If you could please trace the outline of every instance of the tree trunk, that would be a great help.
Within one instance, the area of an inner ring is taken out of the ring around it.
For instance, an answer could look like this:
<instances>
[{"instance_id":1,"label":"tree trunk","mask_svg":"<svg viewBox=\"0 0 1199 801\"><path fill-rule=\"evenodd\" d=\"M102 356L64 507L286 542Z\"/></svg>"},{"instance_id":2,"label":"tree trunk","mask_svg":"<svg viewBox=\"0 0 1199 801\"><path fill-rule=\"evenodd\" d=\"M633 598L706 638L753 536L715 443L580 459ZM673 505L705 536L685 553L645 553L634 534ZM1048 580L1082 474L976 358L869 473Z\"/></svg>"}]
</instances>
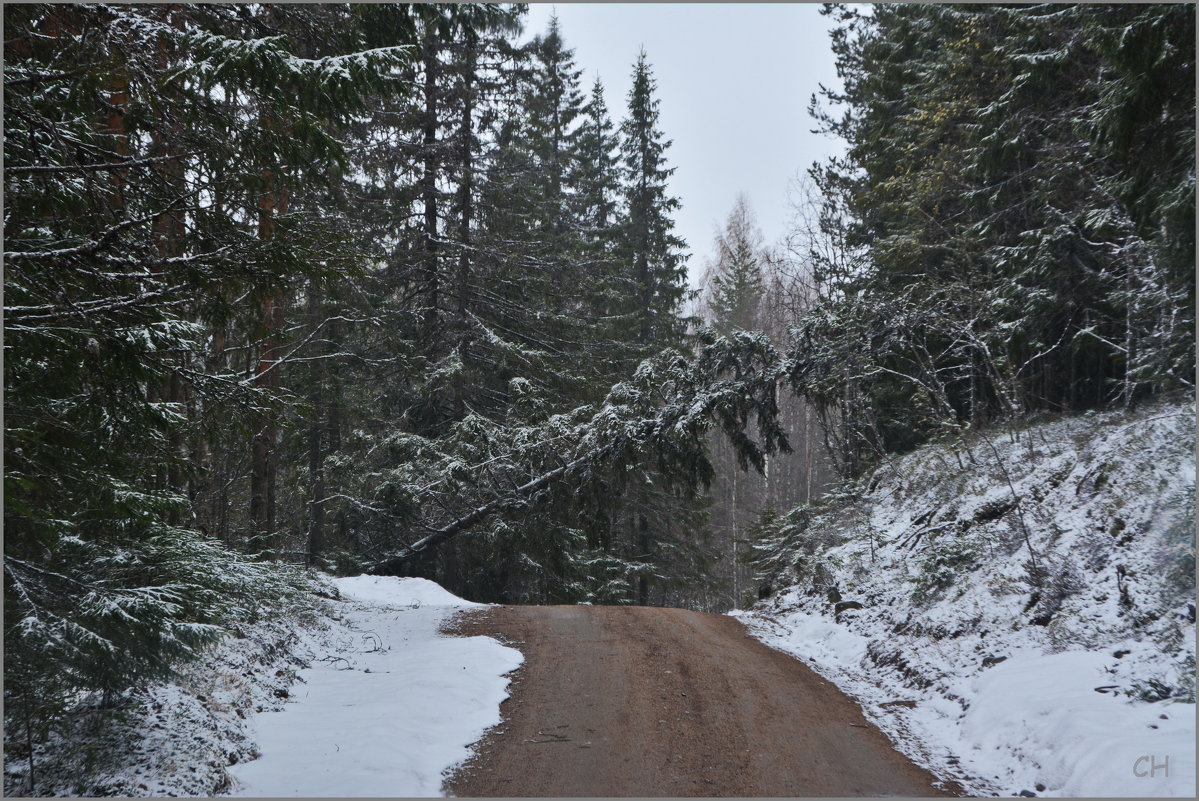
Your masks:
<instances>
[{"instance_id":1,"label":"tree trunk","mask_svg":"<svg viewBox=\"0 0 1199 801\"><path fill-rule=\"evenodd\" d=\"M731 606L735 609L739 608L740 594L739 570L737 554L738 520L738 478L739 470L735 466L732 471L731 494L729 558L730 558L733 594Z\"/></svg>"},{"instance_id":2,"label":"tree trunk","mask_svg":"<svg viewBox=\"0 0 1199 801\"><path fill-rule=\"evenodd\" d=\"M638 546L641 561L648 561L650 544L648 521L645 513L641 510L638 514ZM648 606L649 585L648 578L643 568L638 578L638 604L642 606Z\"/></svg>"},{"instance_id":3,"label":"tree trunk","mask_svg":"<svg viewBox=\"0 0 1199 801\"><path fill-rule=\"evenodd\" d=\"M111 79L105 128L106 132L113 137L113 150L122 158L126 158L129 152L128 143L128 135L124 119L124 115L128 105L128 79L123 69L116 72ZM124 188L127 180L128 168L110 170L114 192L112 203L113 211L118 214L125 208Z\"/></svg>"},{"instance_id":4,"label":"tree trunk","mask_svg":"<svg viewBox=\"0 0 1199 801\"><path fill-rule=\"evenodd\" d=\"M250 517L257 535L268 537L272 548L279 550L275 537L277 460L276 453L279 432L276 412L270 407L259 414L258 426L252 441L251 464ZM278 365L282 348L281 336L285 318L284 310L285 298L281 290L275 289L263 297L260 320L264 333L254 373L256 387L269 393L280 386L280 369ZM278 188L272 170L263 169L264 190L259 197L259 238L264 241L271 241L276 233L276 216L286 214L290 199L287 190Z\"/></svg>"},{"instance_id":5,"label":"tree trunk","mask_svg":"<svg viewBox=\"0 0 1199 801\"><path fill-rule=\"evenodd\" d=\"M174 207L158 215L152 223L157 254L160 259L166 259L180 255L186 230L185 212ZM181 463L185 446L183 429L173 425L167 437L171 458L166 467L165 484L171 491L180 491L183 487ZM184 192L185 180L185 165L182 158L175 158L157 164L155 168L160 177L166 200L173 200ZM171 126L169 130L154 129L151 136L151 156L181 156L174 138L178 132ZM173 404L183 404L186 399L178 369L172 369L170 375L164 380L163 395L166 402ZM155 70L165 75L171 67L172 57L164 39L160 39L155 54ZM159 8L163 23L180 25L174 6ZM183 357L171 358L172 367L178 368ZM178 524L178 514L172 513L170 523ZM153 271L162 277L163 267L157 267Z\"/></svg>"},{"instance_id":6,"label":"tree trunk","mask_svg":"<svg viewBox=\"0 0 1199 801\"><path fill-rule=\"evenodd\" d=\"M462 104L459 131L458 239L460 244L457 268L457 289L456 296L458 335L457 346L464 369L456 387L454 417L459 420L465 417L466 387L465 377L471 362L471 338L468 316L472 301L471 292L471 228L473 217L474 168L473 159L473 139L474 85L476 65L476 40L472 37L464 45L466 49L463 73ZM452 560L456 569L456 560L449 554L446 563L448 570Z\"/></svg>"},{"instance_id":7,"label":"tree trunk","mask_svg":"<svg viewBox=\"0 0 1199 801\"><path fill-rule=\"evenodd\" d=\"M811 418L810 410L805 402L803 409L803 423L805 443L804 450L804 460L806 473L805 480L805 504L810 505L812 498L812 490L814 467L813 460Z\"/></svg>"},{"instance_id":8,"label":"tree trunk","mask_svg":"<svg viewBox=\"0 0 1199 801\"><path fill-rule=\"evenodd\" d=\"M309 426L309 520L306 553L308 566L314 566L324 550L325 487L324 460L322 449L322 431L324 413L325 356L324 337L317 340L309 367L311 418ZM320 285L314 278L310 281L308 301L309 325L314 329L321 324L323 306Z\"/></svg>"},{"instance_id":9,"label":"tree trunk","mask_svg":"<svg viewBox=\"0 0 1199 801\"><path fill-rule=\"evenodd\" d=\"M423 261L422 270L426 306L424 312L424 334L430 344L436 341L439 302L437 178L438 169L437 146L437 82L439 69L438 46L435 33L430 30L425 35L422 49L424 74L424 111L422 123L423 139L423 172L420 183L423 207Z\"/></svg>"},{"instance_id":10,"label":"tree trunk","mask_svg":"<svg viewBox=\"0 0 1199 801\"><path fill-rule=\"evenodd\" d=\"M448 591L454 594L461 594L463 590L458 559L456 542L450 541L442 544L440 549L442 568L442 586Z\"/></svg>"},{"instance_id":11,"label":"tree trunk","mask_svg":"<svg viewBox=\"0 0 1199 801\"><path fill-rule=\"evenodd\" d=\"M1132 408L1136 386L1135 377L1136 362L1138 358L1137 347L1137 333L1134 321L1135 259L1134 255L1125 268L1125 323L1124 327L1125 349L1124 372L1122 384L1121 400L1123 409L1128 412Z\"/></svg>"}]
</instances>

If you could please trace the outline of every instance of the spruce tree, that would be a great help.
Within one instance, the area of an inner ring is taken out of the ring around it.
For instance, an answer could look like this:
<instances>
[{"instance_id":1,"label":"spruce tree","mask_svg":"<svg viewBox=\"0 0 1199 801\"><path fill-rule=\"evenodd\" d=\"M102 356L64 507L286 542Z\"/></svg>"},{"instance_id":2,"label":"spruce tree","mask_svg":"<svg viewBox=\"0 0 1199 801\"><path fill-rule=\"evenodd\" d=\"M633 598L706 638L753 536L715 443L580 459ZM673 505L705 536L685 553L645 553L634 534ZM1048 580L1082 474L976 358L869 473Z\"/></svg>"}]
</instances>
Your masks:
<instances>
[{"instance_id":1,"label":"spruce tree","mask_svg":"<svg viewBox=\"0 0 1199 801\"><path fill-rule=\"evenodd\" d=\"M671 143L659 128L659 101L656 97L656 84L646 53L642 50L634 67L626 117L621 124L621 153L624 169L624 195L625 215L620 252L635 303L632 310L635 316L634 339L644 347L667 346L677 343L683 330L678 311L686 288L685 243L673 234L674 223L671 214L682 206L678 200L669 194L668 179L675 169L666 165L665 153Z\"/></svg>"},{"instance_id":2,"label":"spruce tree","mask_svg":"<svg viewBox=\"0 0 1199 801\"><path fill-rule=\"evenodd\" d=\"M578 132L576 123L583 110L583 99L579 86L581 72L575 65L572 51L565 46L557 18L552 17L546 34L534 38L530 45L532 59L526 99L528 120L528 141L526 145L532 152L539 174L536 219L541 234L540 238L554 250L563 250L566 246L557 239L577 232L577 226L571 214L572 210L567 182L578 160Z\"/></svg>"},{"instance_id":3,"label":"spruce tree","mask_svg":"<svg viewBox=\"0 0 1199 801\"><path fill-rule=\"evenodd\" d=\"M642 50L634 66L632 84L627 99L627 114L620 127L624 214L617 252L622 264L621 282L625 288L628 336L643 356L663 348L681 346L684 327L679 312L686 286L685 243L673 234L672 213L682 206L668 191L668 179L675 169L666 165L665 153L670 145L659 128L659 103L656 86L646 53ZM695 542L696 538L683 533L684 540L675 535L672 523L685 516L694 532L704 527L693 515L703 513L683 506L668 490L661 474L648 473L628 492L623 509L624 553L637 567L636 602L644 606L650 602L651 576L668 574L669 555L663 546L668 543Z\"/></svg>"},{"instance_id":4,"label":"spruce tree","mask_svg":"<svg viewBox=\"0 0 1199 801\"><path fill-rule=\"evenodd\" d=\"M623 226L621 200L621 165L619 159L619 137L611 120L604 96L603 83L596 77L578 133L578 157L572 182L576 188L574 212L581 240L580 268L586 289L585 296L596 334L605 354L602 358L609 384L635 367L636 360L627 335L628 294L630 287L623 272L619 248Z\"/></svg>"},{"instance_id":5,"label":"spruce tree","mask_svg":"<svg viewBox=\"0 0 1199 801\"><path fill-rule=\"evenodd\" d=\"M714 243L714 253L703 280L702 313L705 323L720 334L729 335L735 332L761 332L765 323L763 309L766 293L764 276L767 254L746 197L739 195ZM721 600L721 608L739 608L752 575L743 556L743 545L754 514L765 502L765 484L760 476L743 475L736 463L735 449L730 444L715 436L710 444L717 471L708 494L712 501L711 524L719 549L718 574L729 579Z\"/></svg>"},{"instance_id":6,"label":"spruce tree","mask_svg":"<svg viewBox=\"0 0 1199 801\"><path fill-rule=\"evenodd\" d=\"M577 189L575 197L576 213L585 241L599 246L608 242L618 221L620 182L619 164L617 158L619 143L605 100L603 82L596 76L578 133L578 156L575 175L571 178Z\"/></svg>"},{"instance_id":7,"label":"spruce tree","mask_svg":"<svg viewBox=\"0 0 1199 801\"><path fill-rule=\"evenodd\" d=\"M741 195L737 199L723 230L717 237L715 259L706 276L709 287L706 303L708 320L719 333L728 333L734 330L762 330L759 309L765 294L763 271L765 256L760 235L754 225L752 215L745 197Z\"/></svg>"}]
</instances>

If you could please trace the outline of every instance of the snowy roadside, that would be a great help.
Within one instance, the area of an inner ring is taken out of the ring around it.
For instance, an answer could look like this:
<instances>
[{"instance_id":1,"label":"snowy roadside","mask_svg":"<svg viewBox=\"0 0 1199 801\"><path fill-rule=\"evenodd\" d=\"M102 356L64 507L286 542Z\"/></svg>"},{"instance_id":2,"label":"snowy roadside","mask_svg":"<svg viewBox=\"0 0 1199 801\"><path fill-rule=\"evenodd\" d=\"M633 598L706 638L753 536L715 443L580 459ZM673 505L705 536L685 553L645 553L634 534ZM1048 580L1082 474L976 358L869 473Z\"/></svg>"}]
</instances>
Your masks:
<instances>
[{"instance_id":1,"label":"snowy roadside","mask_svg":"<svg viewBox=\"0 0 1199 801\"><path fill-rule=\"evenodd\" d=\"M444 772L470 756L469 746L500 721L499 704L507 697L508 673L521 665L521 653L486 637L448 637L437 631L457 612L482 605L463 601L428 580L360 576L333 580L348 605L327 643L332 647L298 675L304 685L282 711L257 716L254 727L261 757L229 768L235 784L232 794L244 796L375 797L440 796Z\"/></svg>"},{"instance_id":2,"label":"snowy roadside","mask_svg":"<svg viewBox=\"0 0 1199 801\"><path fill-rule=\"evenodd\" d=\"M128 693L114 712L83 702L73 715L71 736L57 737L37 748L31 794L27 760L5 761L5 796L206 796L230 794L243 796L382 797L441 796L442 773L470 756L469 746L500 720L499 704L507 696L508 674L522 663L521 653L486 637L453 637L439 634L440 627L460 611L480 605L465 602L425 579L358 577L327 580L326 589L341 598L324 601L306 615L238 625L227 639L183 669L179 679Z\"/></svg>"},{"instance_id":3,"label":"snowy roadside","mask_svg":"<svg viewBox=\"0 0 1199 801\"><path fill-rule=\"evenodd\" d=\"M872 640L824 616L795 611L775 618L760 612L735 612L753 635L771 647L796 656L860 703L864 712L912 761L962 785L970 796L1017 795L1026 790L1045 797L1133 797L1194 795L1195 708L1189 703L1130 703L1116 695L1095 692L1094 687L1112 684L1110 653L1077 650L1055 654L1026 653L950 683L948 687L919 689L908 685L894 672L869 669L863 662Z\"/></svg>"},{"instance_id":4,"label":"snowy roadside","mask_svg":"<svg viewBox=\"0 0 1199 801\"><path fill-rule=\"evenodd\" d=\"M1116 414L1090 415L1043 424L1019 437L974 441L962 468L948 446L930 446L884 464L856 499L832 512L817 512L797 530L787 552L795 584L738 616L753 635L769 645L800 658L861 703L866 714L914 761L960 783L970 794L1110 797L1195 796L1195 646L1193 560L1194 505L1193 404L1146 409L1130 418Z\"/></svg>"}]
</instances>

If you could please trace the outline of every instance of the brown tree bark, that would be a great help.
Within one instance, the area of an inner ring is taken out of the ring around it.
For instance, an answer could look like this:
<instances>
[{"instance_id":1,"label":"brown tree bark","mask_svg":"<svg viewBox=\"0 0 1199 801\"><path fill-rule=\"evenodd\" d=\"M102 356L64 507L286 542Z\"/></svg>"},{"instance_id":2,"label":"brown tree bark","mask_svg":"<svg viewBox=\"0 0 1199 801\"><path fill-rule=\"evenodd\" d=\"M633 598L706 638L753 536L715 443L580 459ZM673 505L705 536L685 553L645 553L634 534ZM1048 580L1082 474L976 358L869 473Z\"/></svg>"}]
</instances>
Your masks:
<instances>
[{"instance_id":1,"label":"brown tree bark","mask_svg":"<svg viewBox=\"0 0 1199 801\"><path fill-rule=\"evenodd\" d=\"M152 227L157 255L161 260L180 255L186 231L185 212L178 208L170 208L156 217ZM171 158L156 164L154 168L158 175L166 197L172 199L183 192L186 166L182 158ZM183 489L183 478L179 460L184 448L184 436L180 427L174 426L168 436L169 447L173 458L167 466L163 479L167 488L177 491ZM168 121L160 120L151 131L151 157L181 155L175 138L179 131ZM182 403L186 401L185 390L177 370L172 370L170 376L163 381L162 395L168 403ZM165 39L160 38L156 48L154 63L155 70L162 76L171 68L172 56ZM159 13L165 23L181 27L176 5L158 7ZM164 269L160 266L153 269L160 276Z\"/></svg>"},{"instance_id":2,"label":"brown tree bark","mask_svg":"<svg viewBox=\"0 0 1199 801\"><path fill-rule=\"evenodd\" d=\"M318 342L314 359L309 364L310 400L312 408L312 419L309 426L309 521L307 543L307 563L312 566L325 549L324 527L325 523L325 485L323 441L324 391L326 364L324 358L323 338ZM309 324L314 327L321 324L323 301L318 281L314 278L309 285Z\"/></svg>"},{"instance_id":3,"label":"brown tree bark","mask_svg":"<svg viewBox=\"0 0 1199 801\"><path fill-rule=\"evenodd\" d=\"M250 517L256 533L273 539L275 534L277 461L276 447L279 435L277 416L274 410L268 408L261 412L251 446ZM278 363L282 355L281 336L285 320L285 296L282 290L274 289L262 299L260 319L264 331L254 372L256 386L269 393L280 386L280 370ZM274 240L277 217L287 213L290 199L289 191L279 186L271 169L262 170L263 191L259 196L259 238L264 241Z\"/></svg>"}]
</instances>

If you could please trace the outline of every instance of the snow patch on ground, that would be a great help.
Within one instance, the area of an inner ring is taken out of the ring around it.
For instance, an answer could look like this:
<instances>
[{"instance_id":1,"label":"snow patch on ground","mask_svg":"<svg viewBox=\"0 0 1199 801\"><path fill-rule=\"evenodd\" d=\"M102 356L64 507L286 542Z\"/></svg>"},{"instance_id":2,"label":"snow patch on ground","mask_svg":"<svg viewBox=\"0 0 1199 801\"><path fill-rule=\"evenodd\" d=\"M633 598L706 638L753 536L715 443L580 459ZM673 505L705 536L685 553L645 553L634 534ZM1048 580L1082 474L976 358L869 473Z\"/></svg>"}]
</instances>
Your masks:
<instances>
[{"instance_id":1,"label":"snow patch on ground","mask_svg":"<svg viewBox=\"0 0 1199 801\"><path fill-rule=\"evenodd\" d=\"M1136 704L1109 693L1098 693L1093 689L1111 680L1107 670L1113 658L1105 652L1069 651L1050 655L1026 655L1006 661L971 682L974 702L961 720L962 735L980 754L975 761L982 763L981 753L1012 751L1022 763L1039 766L1041 782L1077 796L1193 796L1195 787L1194 759L1195 729L1193 704ZM1152 765L1136 762L1147 754L1158 763L1171 756L1171 769L1147 777ZM1007 783L1019 782L1021 771L1009 769Z\"/></svg>"},{"instance_id":2,"label":"snow patch on ground","mask_svg":"<svg viewBox=\"0 0 1199 801\"><path fill-rule=\"evenodd\" d=\"M427 579L358 577L322 581L329 598L304 615L238 624L224 641L183 669L178 680L128 692L113 709L100 709L99 698L83 698L73 714L70 736L56 736L36 749L31 793L28 760L5 760L5 796L207 796L218 795L343 797L358 796L394 797L439 796L444 773L470 755L470 745L500 720L499 704L507 696L508 674L522 663L521 653L486 637L449 637L438 632L452 616L479 605L459 599Z\"/></svg>"},{"instance_id":3,"label":"snow patch on ground","mask_svg":"<svg viewBox=\"0 0 1199 801\"><path fill-rule=\"evenodd\" d=\"M419 578L394 578L363 575L336 579L334 582L343 597L361 602L382 604L395 607L409 607L418 608L422 606L454 607L462 609L471 608L481 608L487 605L467 601L452 594L431 580Z\"/></svg>"},{"instance_id":4,"label":"snow patch on ground","mask_svg":"<svg viewBox=\"0 0 1199 801\"><path fill-rule=\"evenodd\" d=\"M347 602L331 651L300 673L305 686L283 710L255 718L255 736L263 756L229 769L237 784L234 794L243 796L374 797L440 796L444 772L470 756L470 745L500 721L499 704L507 697L508 673L521 665L521 653L486 637L445 637L437 632L460 609L481 606L458 599L427 579L360 577L334 580Z\"/></svg>"},{"instance_id":5,"label":"snow patch on ground","mask_svg":"<svg viewBox=\"0 0 1199 801\"><path fill-rule=\"evenodd\" d=\"M933 445L889 461L847 502L811 514L785 545L789 574L774 579L791 587L747 612L734 613L765 643L799 657L860 702L868 716L911 758L978 795L1034 792L1041 796L1193 796L1195 792L1194 459L1194 405L1162 405L1133 415L1093 414L1052 422L1012 435L977 436L955 449Z\"/></svg>"},{"instance_id":6,"label":"snow patch on ground","mask_svg":"<svg viewBox=\"0 0 1199 801\"><path fill-rule=\"evenodd\" d=\"M960 700L953 700L937 692L913 688L862 665L871 640L823 616L795 612L784 617L782 623L752 612L735 612L755 636L772 647L798 657L856 699L869 717L910 757L944 777L957 781L972 795L1010 795L1042 785L1039 796L1129 797L1194 795L1195 705L1186 703L1130 703L1118 696L1093 690L1110 682L1110 654L1082 651L1015 657L956 684L950 692ZM1162 765L1170 757L1168 777ZM961 699L970 705L963 712Z\"/></svg>"}]
</instances>

